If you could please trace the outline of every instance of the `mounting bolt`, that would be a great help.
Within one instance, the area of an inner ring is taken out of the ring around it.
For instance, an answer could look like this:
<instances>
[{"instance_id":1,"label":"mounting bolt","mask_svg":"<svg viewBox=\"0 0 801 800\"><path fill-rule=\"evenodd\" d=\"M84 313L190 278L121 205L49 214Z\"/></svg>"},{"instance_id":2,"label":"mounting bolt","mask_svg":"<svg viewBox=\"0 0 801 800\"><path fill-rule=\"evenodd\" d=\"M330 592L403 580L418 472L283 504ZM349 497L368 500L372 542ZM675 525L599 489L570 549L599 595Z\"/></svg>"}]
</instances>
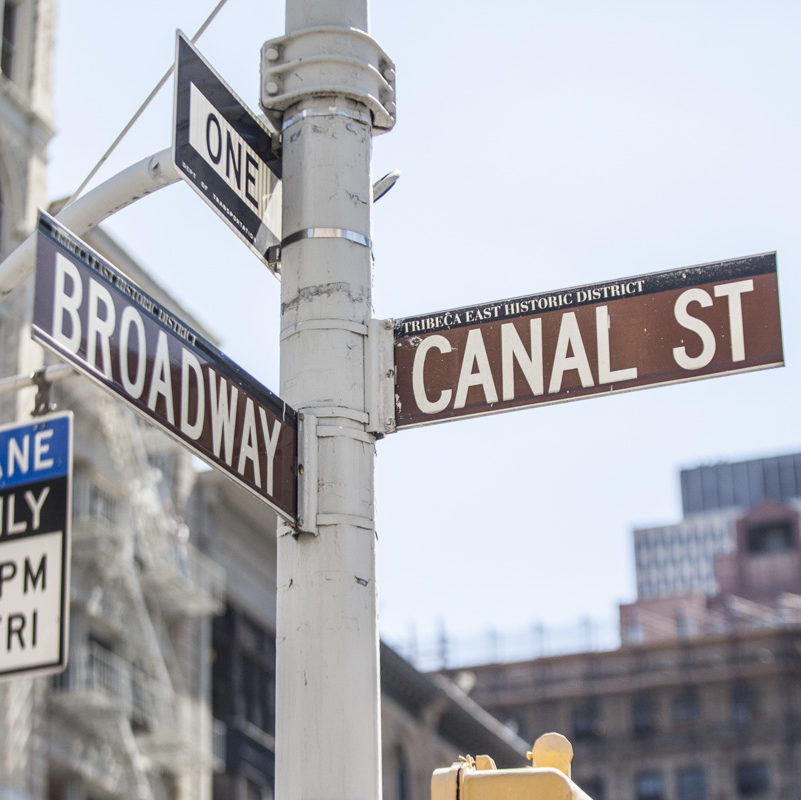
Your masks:
<instances>
[{"instance_id":1,"label":"mounting bolt","mask_svg":"<svg viewBox=\"0 0 801 800\"><path fill-rule=\"evenodd\" d=\"M274 47L270 47L265 50L264 55L267 60L273 62L277 61L280 55L278 49Z\"/></svg>"},{"instance_id":2,"label":"mounting bolt","mask_svg":"<svg viewBox=\"0 0 801 800\"><path fill-rule=\"evenodd\" d=\"M279 87L277 83L273 81L270 81L265 84L265 90L268 94L273 95L278 94L279 91Z\"/></svg>"}]
</instances>

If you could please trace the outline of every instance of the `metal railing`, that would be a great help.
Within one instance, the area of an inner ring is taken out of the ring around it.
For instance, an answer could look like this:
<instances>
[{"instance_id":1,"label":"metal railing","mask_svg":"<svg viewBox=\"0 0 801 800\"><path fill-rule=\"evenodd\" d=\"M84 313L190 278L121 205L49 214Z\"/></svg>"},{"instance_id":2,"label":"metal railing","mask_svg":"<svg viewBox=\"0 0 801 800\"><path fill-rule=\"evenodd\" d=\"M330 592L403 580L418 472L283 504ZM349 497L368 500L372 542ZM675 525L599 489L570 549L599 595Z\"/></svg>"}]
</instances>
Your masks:
<instances>
[{"instance_id":1,"label":"metal railing","mask_svg":"<svg viewBox=\"0 0 801 800\"><path fill-rule=\"evenodd\" d=\"M527 628L508 631L489 630L469 635L451 635L443 627L438 634L422 640L413 635L405 641L385 639L396 651L422 671L432 671L440 669L491 663L507 663L557 655L618 649L620 645L618 625L610 621L600 621L587 618L566 626L547 626L540 622L533 623Z\"/></svg>"},{"instance_id":2,"label":"metal railing","mask_svg":"<svg viewBox=\"0 0 801 800\"><path fill-rule=\"evenodd\" d=\"M227 726L221 720L213 719L212 724L212 753L215 772L216 771L224 772L226 764Z\"/></svg>"},{"instance_id":3,"label":"metal railing","mask_svg":"<svg viewBox=\"0 0 801 800\"><path fill-rule=\"evenodd\" d=\"M167 690L141 668L96 642L90 642L86 645L72 649L67 670L53 678L53 691L58 700L79 713L92 714L104 710L114 711L128 716L135 731L149 731L168 722L170 717L171 699Z\"/></svg>"},{"instance_id":4,"label":"metal railing","mask_svg":"<svg viewBox=\"0 0 801 800\"><path fill-rule=\"evenodd\" d=\"M78 647L71 652L67 669L53 679L53 689L56 694L67 694L80 697L80 705L84 706L88 712L103 708L126 712L130 711L132 704L132 691L130 671L130 665L122 658L96 642L90 642L86 646Z\"/></svg>"},{"instance_id":5,"label":"metal railing","mask_svg":"<svg viewBox=\"0 0 801 800\"><path fill-rule=\"evenodd\" d=\"M188 542L166 541L158 542L151 554L142 580L157 590L165 601L170 605L177 606L186 613L211 614L220 612L224 606L225 586L225 572L223 568Z\"/></svg>"}]
</instances>

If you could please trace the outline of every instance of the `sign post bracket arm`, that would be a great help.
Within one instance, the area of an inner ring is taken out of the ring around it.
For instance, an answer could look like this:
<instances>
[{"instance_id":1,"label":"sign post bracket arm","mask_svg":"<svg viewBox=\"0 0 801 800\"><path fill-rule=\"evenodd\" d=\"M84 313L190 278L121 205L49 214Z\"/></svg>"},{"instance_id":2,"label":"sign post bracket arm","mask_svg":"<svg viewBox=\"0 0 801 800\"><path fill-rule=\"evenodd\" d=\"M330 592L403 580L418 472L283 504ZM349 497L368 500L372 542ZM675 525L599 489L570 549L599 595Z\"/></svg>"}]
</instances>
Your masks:
<instances>
[{"instance_id":1,"label":"sign post bracket arm","mask_svg":"<svg viewBox=\"0 0 801 800\"><path fill-rule=\"evenodd\" d=\"M154 191L179 181L181 177L171 161L171 149L168 148L145 158L123 170L64 208L56 215L56 219L79 237L113 214ZM35 231L17 247L0 265L0 302L34 270L37 235Z\"/></svg>"},{"instance_id":2,"label":"sign post bracket arm","mask_svg":"<svg viewBox=\"0 0 801 800\"><path fill-rule=\"evenodd\" d=\"M393 319L382 320L372 319L368 321L368 332L366 340L365 361L365 403L369 418L367 431L380 436L396 431L395 408L395 380Z\"/></svg>"},{"instance_id":3,"label":"sign post bracket arm","mask_svg":"<svg viewBox=\"0 0 801 800\"><path fill-rule=\"evenodd\" d=\"M317 484L318 480L318 449L317 416L307 411L298 413L298 499L297 532L318 535L317 519L318 511Z\"/></svg>"}]
</instances>

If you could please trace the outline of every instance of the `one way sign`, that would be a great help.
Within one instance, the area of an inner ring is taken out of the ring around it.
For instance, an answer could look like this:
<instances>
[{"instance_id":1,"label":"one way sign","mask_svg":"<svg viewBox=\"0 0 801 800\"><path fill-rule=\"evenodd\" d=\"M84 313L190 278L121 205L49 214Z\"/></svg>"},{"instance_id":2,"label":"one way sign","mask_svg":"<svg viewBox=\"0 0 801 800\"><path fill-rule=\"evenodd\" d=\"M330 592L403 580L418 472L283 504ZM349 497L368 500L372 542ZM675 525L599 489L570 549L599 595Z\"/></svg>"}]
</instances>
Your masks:
<instances>
[{"instance_id":1,"label":"one way sign","mask_svg":"<svg viewBox=\"0 0 801 800\"><path fill-rule=\"evenodd\" d=\"M183 177L229 226L271 270L276 271L276 262L268 257L269 250L280 243L281 209L280 159L273 153L270 133L207 63L182 33L178 31L173 154L175 166Z\"/></svg>"},{"instance_id":2,"label":"one way sign","mask_svg":"<svg viewBox=\"0 0 801 800\"><path fill-rule=\"evenodd\" d=\"M72 460L72 415L68 412L40 418L30 423L0 427L0 677L7 677L57 672L66 668L68 649L69 574L70 543L69 534Z\"/></svg>"}]
</instances>

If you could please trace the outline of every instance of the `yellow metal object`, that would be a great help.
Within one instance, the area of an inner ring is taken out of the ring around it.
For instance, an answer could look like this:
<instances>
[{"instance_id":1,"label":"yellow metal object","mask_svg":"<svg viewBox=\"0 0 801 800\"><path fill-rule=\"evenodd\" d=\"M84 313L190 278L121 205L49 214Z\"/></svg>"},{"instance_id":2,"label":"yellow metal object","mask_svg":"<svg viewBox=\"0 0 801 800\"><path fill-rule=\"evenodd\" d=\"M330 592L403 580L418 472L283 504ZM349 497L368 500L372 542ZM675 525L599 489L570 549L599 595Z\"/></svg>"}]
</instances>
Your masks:
<instances>
[{"instance_id":1,"label":"yellow metal object","mask_svg":"<svg viewBox=\"0 0 801 800\"><path fill-rule=\"evenodd\" d=\"M569 741L559 734L551 733L542 736L535 742L529 755L534 766L516 769L498 770L490 756L464 757L450 767L433 771L431 785L431 800L511 800L592 800L570 778L570 768L573 752Z\"/></svg>"},{"instance_id":2,"label":"yellow metal object","mask_svg":"<svg viewBox=\"0 0 801 800\"><path fill-rule=\"evenodd\" d=\"M571 777L571 764L573 756L573 749L568 739L559 733L550 732L542 735L535 741L531 751L527 755L532 762L532 767L550 767L560 770L569 778Z\"/></svg>"}]
</instances>

